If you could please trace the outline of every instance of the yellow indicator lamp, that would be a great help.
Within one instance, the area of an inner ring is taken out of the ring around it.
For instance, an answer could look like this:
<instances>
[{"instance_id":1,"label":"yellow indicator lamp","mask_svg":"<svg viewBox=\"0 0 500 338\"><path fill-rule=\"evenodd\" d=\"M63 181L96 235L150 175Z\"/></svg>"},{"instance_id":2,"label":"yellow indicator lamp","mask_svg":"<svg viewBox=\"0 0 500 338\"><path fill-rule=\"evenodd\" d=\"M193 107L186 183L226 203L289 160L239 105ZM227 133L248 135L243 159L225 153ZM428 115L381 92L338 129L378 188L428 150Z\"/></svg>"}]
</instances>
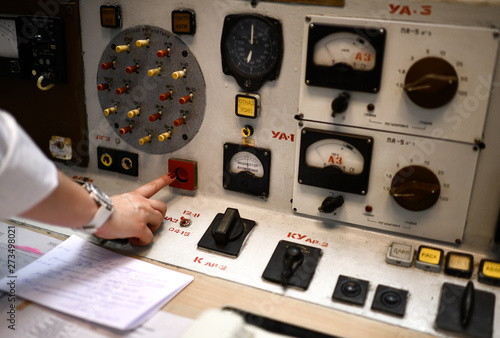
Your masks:
<instances>
[{"instance_id":1,"label":"yellow indicator lamp","mask_svg":"<svg viewBox=\"0 0 500 338\"><path fill-rule=\"evenodd\" d=\"M240 117L251 118L255 118L259 115L260 111L260 96L257 94L241 93L236 95L235 102L235 114Z\"/></svg>"}]
</instances>

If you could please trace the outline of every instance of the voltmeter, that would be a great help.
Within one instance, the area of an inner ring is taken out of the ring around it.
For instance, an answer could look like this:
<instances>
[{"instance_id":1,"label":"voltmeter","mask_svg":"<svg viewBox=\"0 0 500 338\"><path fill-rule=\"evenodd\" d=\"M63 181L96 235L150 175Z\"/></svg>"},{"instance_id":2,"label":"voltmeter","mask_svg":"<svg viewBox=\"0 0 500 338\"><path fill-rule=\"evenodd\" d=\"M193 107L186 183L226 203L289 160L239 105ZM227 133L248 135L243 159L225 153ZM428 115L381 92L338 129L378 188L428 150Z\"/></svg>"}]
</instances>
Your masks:
<instances>
[{"instance_id":1,"label":"voltmeter","mask_svg":"<svg viewBox=\"0 0 500 338\"><path fill-rule=\"evenodd\" d=\"M384 28L371 28L352 26L339 26L314 23L309 25L309 33L307 51L306 78L306 84L316 86L366 92L378 92L380 85L386 33Z\"/></svg>"},{"instance_id":2,"label":"voltmeter","mask_svg":"<svg viewBox=\"0 0 500 338\"><path fill-rule=\"evenodd\" d=\"M269 193L270 171L271 151L267 149L253 147L229 143L224 144L224 160L223 187L226 189L264 197L268 197Z\"/></svg>"},{"instance_id":3,"label":"voltmeter","mask_svg":"<svg viewBox=\"0 0 500 338\"><path fill-rule=\"evenodd\" d=\"M365 195L368 189L368 185L373 144L373 138L368 136L348 134L309 128L303 128L301 134L300 153L298 183L307 185L356 194Z\"/></svg>"}]
</instances>

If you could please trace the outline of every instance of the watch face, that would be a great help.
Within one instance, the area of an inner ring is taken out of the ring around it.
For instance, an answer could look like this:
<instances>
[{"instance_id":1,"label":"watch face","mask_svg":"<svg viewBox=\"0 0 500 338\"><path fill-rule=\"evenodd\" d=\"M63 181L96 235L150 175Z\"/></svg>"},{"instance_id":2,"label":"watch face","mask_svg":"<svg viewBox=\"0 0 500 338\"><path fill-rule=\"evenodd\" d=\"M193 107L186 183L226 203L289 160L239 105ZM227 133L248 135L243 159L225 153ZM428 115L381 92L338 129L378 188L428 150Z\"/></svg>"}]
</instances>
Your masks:
<instances>
[{"instance_id":1,"label":"watch face","mask_svg":"<svg viewBox=\"0 0 500 338\"><path fill-rule=\"evenodd\" d=\"M221 42L221 49L223 69L224 73L228 75L232 75L243 89L253 91L259 89L265 81L277 79L279 73L283 51L283 41L281 24L278 20L258 15L230 15L226 17Z\"/></svg>"}]
</instances>

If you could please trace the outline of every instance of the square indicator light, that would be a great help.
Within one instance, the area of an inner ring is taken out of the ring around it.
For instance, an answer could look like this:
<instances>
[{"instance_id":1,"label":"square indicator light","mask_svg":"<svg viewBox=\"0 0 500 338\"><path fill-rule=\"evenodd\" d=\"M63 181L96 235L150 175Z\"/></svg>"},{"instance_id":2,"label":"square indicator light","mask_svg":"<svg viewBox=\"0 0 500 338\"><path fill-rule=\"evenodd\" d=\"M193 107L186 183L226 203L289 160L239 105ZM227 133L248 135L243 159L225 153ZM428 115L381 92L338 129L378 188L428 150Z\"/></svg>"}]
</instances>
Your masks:
<instances>
[{"instance_id":1,"label":"square indicator light","mask_svg":"<svg viewBox=\"0 0 500 338\"><path fill-rule=\"evenodd\" d=\"M196 27L195 12L191 10L173 10L172 13L172 32L176 34L187 34L194 35L196 31Z\"/></svg>"},{"instance_id":2,"label":"square indicator light","mask_svg":"<svg viewBox=\"0 0 500 338\"><path fill-rule=\"evenodd\" d=\"M460 253L456 252L449 252L446 257L445 265L444 270L447 275L463 278L469 278L472 276L473 268L473 256L469 254Z\"/></svg>"},{"instance_id":3,"label":"square indicator light","mask_svg":"<svg viewBox=\"0 0 500 338\"><path fill-rule=\"evenodd\" d=\"M101 24L102 27L111 28L117 28L122 27L121 7L119 6L102 5L100 8L100 12Z\"/></svg>"},{"instance_id":4,"label":"square indicator light","mask_svg":"<svg viewBox=\"0 0 500 338\"><path fill-rule=\"evenodd\" d=\"M257 94L237 94L235 100L235 114L240 117L251 118L255 119L259 115L260 111L260 96Z\"/></svg>"},{"instance_id":5,"label":"square indicator light","mask_svg":"<svg viewBox=\"0 0 500 338\"><path fill-rule=\"evenodd\" d=\"M442 267L443 255L444 255L443 250L435 248L424 246L420 246L418 250L416 259L415 264L416 267L427 271L436 272L440 272Z\"/></svg>"},{"instance_id":6,"label":"square indicator light","mask_svg":"<svg viewBox=\"0 0 500 338\"><path fill-rule=\"evenodd\" d=\"M496 286L500 286L500 262L484 259L482 259L480 263L479 268L478 281L485 284Z\"/></svg>"},{"instance_id":7,"label":"square indicator light","mask_svg":"<svg viewBox=\"0 0 500 338\"><path fill-rule=\"evenodd\" d=\"M386 257L386 261L387 263L406 267L410 267L412 265L414 253L414 246L409 244L398 242L393 242L389 245Z\"/></svg>"}]
</instances>

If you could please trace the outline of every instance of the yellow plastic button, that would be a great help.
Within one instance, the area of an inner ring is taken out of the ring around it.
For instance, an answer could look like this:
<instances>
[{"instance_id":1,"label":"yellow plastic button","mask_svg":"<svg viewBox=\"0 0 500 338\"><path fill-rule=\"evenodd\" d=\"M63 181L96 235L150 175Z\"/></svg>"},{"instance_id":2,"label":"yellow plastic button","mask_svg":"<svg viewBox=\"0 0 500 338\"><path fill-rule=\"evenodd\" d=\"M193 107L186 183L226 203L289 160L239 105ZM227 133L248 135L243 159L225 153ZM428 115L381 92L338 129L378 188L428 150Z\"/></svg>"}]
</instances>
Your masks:
<instances>
[{"instance_id":1,"label":"yellow plastic button","mask_svg":"<svg viewBox=\"0 0 500 338\"><path fill-rule=\"evenodd\" d=\"M445 273L449 275L465 278L469 278L472 276L473 266L473 256L469 254L460 253L456 252L449 252L446 257L445 268Z\"/></svg>"},{"instance_id":2,"label":"yellow plastic button","mask_svg":"<svg viewBox=\"0 0 500 338\"><path fill-rule=\"evenodd\" d=\"M257 94L236 94L235 110L235 114L240 117L252 118L256 118L258 116L260 109L260 96Z\"/></svg>"},{"instance_id":3,"label":"yellow plastic button","mask_svg":"<svg viewBox=\"0 0 500 338\"><path fill-rule=\"evenodd\" d=\"M500 263L496 262L489 261L485 261L483 267L482 271L484 275L489 277L500 278Z\"/></svg>"},{"instance_id":4,"label":"yellow plastic button","mask_svg":"<svg viewBox=\"0 0 500 338\"><path fill-rule=\"evenodd\" d=\"M415 264L416 267L425 270L435 272L441 272L441 267L443 255L443 250L435 248L424 246L420 246L418 250L417 257Z\"/></svg>"},{"instance_id":5,"label":"yellow plastic button","mask_svg":"<svg viewBox=\"0 0 500 338\"><path fill-rule=\"evenodd\" d=\"M482 283L496 286L500 286L500 262L484 259L482 259L479 268L478 281Z\"/></svg>"}]
</instances>

